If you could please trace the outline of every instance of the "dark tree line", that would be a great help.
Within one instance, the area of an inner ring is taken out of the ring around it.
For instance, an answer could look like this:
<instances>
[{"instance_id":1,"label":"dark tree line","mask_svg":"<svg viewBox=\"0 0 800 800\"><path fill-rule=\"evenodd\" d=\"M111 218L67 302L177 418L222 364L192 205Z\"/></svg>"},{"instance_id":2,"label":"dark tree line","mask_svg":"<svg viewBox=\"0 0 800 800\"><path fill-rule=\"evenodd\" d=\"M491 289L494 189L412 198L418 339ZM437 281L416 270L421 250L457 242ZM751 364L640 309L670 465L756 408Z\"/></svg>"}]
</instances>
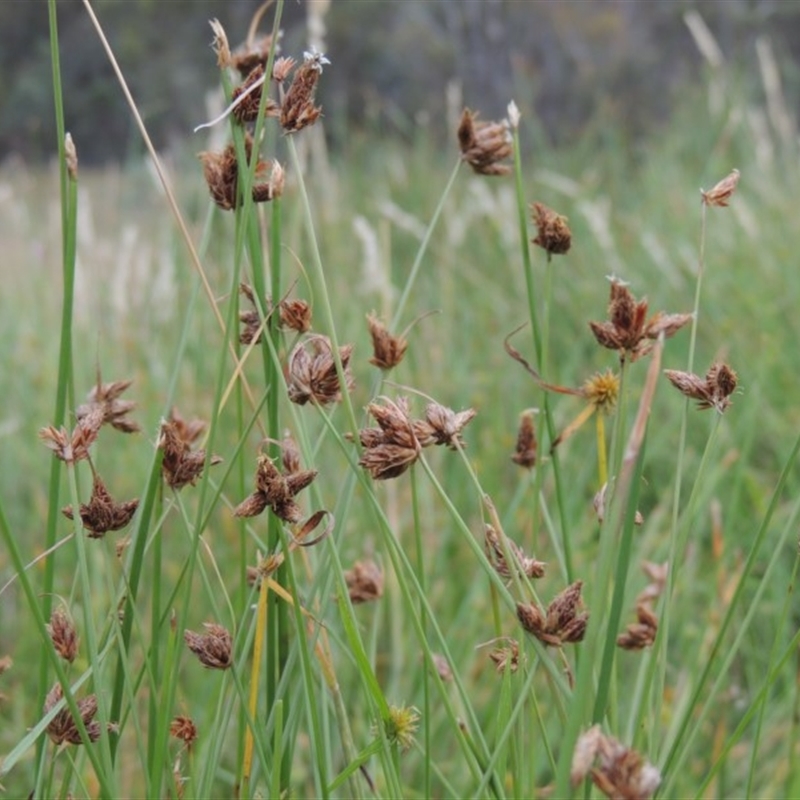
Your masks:
<instances>
[{"instance_id":1,"label":"dark tree line","mask_svg":"<svg viewBox=\"0 0 800 800\"><path fill-rule=\"evenodd\" d=\"M758 36L768 35L779 58L788 96L796 98L800 87L800 4L781 0L647 0L331 0L325 18L327 51L332 62L319 91L333 145L356 126L384 135L412 136L422 122L440 136L447 130L447 96L481 110L485 117L502 115L509 99L534 112L537 129L554 142L570 141L601 115L628 137L638 137L663 121L685 88L695 83L706 67L682 17L689 8L699 10L731 65L757 78L754 43ZM218 85L207 20L217 16L226 28L233 45L242 40L259 0L95 0L93 5L107 33L156 145L163 147L186 138L194 125L206 117L206 94ZM49 157L55 150L47 1L43 0L0 1L0 158L14 152L31 161ZM142 147L119 89L81 1L59 0L57 7L67 126L80 145L83 161L101 162L138 153ZM299 57L307 46L306 0L289 0L283 10L283 52Z\"/></svg>"}]
</instances>

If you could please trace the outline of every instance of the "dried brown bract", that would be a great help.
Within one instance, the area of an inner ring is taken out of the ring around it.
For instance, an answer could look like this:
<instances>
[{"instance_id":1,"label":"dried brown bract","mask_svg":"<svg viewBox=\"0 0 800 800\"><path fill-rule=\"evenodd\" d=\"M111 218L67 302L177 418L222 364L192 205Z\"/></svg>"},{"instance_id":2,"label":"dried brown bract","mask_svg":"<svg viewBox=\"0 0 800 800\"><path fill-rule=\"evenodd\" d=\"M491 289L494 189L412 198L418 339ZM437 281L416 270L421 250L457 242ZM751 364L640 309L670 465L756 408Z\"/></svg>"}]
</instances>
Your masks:
<instances>
[{"instance_id":1,"label":"dried brown bract","mask_svg":"<svg viewBox=\"0 0 800 800\"><path fill-rule=\"evenodd\" d=\"M445 445L454 451L465 446L460 434L466 426L477 414L476 409L468 409L458 412L434 402L426 406L424 421L415 421L415 431L420 444L424 447L431 445Z\"/></svg>"},{"instance_id":2,"label":"dried brown bract","mask_svg":"<svg viewBox=\"0 0 800 800\"><path fill-rule=\"evenodd\" d=\"M476 173L484 175L505 175L511 172L510 165L499 163L513 156L513 141L510 133L508 121L494 122L479 121L477 113L465 108L462 113L461 119L457 130L457 136L462 159L468 163Z\"/></svg>"},{"instance_id":3,"label":"dried brown bract","mask_svg":"<svg viewBox=\"0 0 800 800\"><path fill-rule=\"evenodd\" d=\"M382 568L374 560L369 559L364 561L356 561L351 569L345 572L344 576L348 589L349 596L352 603L358 604L379 599L383 595L384 575Z\"/></svg>"},{"instance_id":4,"label":"dried brown bract","mask_svg":"<svg viewBox=\"0 0 800 800\"><path fill-rule=\"evenodd\" d=\"M97 383L89 393L86 402L77 408L75 414L79 421L99 408L103 413L102 425L109 424L118 431L125 433L139 432L142 428L135 422L127 418L128 414L134 409L137 404L133 401L120 400L120 395L132 385L132 380L115 381L103 384L98 371Z\"/></svg>"},{"instance_id":5,"label":"dried brown bract","mask_svg":"<svg viewBox=\"0 0 800 800\"><path fill-rule=\"evenodd\" d=\"M726 207L729 205L729 201L737 186L740 176L738 169L733 169L730 174L717 183L712 189L708 191L700 190L703 204L707 206Z\"/></svg>"},{"instance_id":6,"label":"dried brown bract","mask_svg":"<svg viewBox=\"0 0 800 800\"><path fill-rule=\"evenodd\" d=\"M625 632L618 636L616 642L619 647L628 650L639 650L652 645L654 643L658 628L658 619L650 607L646 603L638 602L636 608L637 622L628 625Z\"/></svg>"},{"instance_id":7,"label":"dried brown bract","mask_svg":"<svg viewBox=\"0 0 800 800\"><path fill-rule=\"evenodd\" d=\"M242 84L234 89L232 93L232 103L236 103L232 110L233 115L240 123L253 122L257 120L264 86L264 67L259 64L251 70ZM266 116L277 117L280 113L279 105L272 99L268 97L265 102L265 108L264 112Z\"/></svg>"},{"instance_id":8,"label":"dried brown bract","mask_svg":"<svg viewBox=\"0 0 800 800\"><path fill-rule=\"evenodd\" d=\"M521 414L515 450L514 454L511 456L511 460L518 465L527 469L531 469L536 465L537 457L538 445L534 423L534 416L536 412L533 410L526 410Z\"/></svg>"},{"instance_id":9,"label":"dried brown bract","mask_svg":"<svg viewBox=\"0 0 800 800\"><path fill-rule=\"evenodd\" d=\"M507 638L505 646L494 648L489 654L490 659L494 662L496 671L502 674L507 668L512 674L518 671L520 659L519 645L517 641L511 638Z\"/></svg>"},{"instance_id":10,"label":"dried brown bract","mask_svg":"<svg viewBox=\"0 0 800 800\"><path fill-rule=\"evenodd\" d=\"M187 420L183 417L177 407L173 405L168 419L171 424L179 441L191 446L200 438L206 427L206 422L198 418L194 418Z\"/></svg>"},{"instance_id":11,"label":"dried brown bract","mask_svg":"<svg viewBox=\"0 0 800 800\"><path fill-rule=\"evenodd\" d=\"M569 251L571 244L571 232L567 224L567 218L557 213L542 203L536 202L532 204L533 220L537 227L538 231L537 237L531 241L550 254L565 254Z\"/></svg>"},{"instance_id":12,"label":"dried brown bract","mask_svg":"<svg viewBox=\"0 0 800 800\"><path fill-rule=\"evenodd\" d=\"M63 608L59 606L53 610L47 628L49 634L54 647L59 656L70 663L74 662L78 652L79 638L74 624Z\"/></svg>"},{"instance_id":13,"label":"dried brown bract","mask_svg":"<svg viewBox=\"0 0 800 800\"><path fill-rule=\"evenodd\" d=\"M367 410L377 422L378 428L363 428L359 433L360 440L365 449L359 463L375 480L384 480L396 477L406 471L417 459L421 451L421 445L416 435L414 422L410 418L407 398L401 397L395 402L387 398L382 398L384 405L373 402L368 405Z\"/></svg>"},{"instance_id":14,"label":"dried brown bract","mask_svg":"<svg viewBox=\"0 0 800 800\"><path fill-rule=\"evenodd\" d=\"M323 54L313 51L304 53L304 62L297 70L290 86L281 104L280 117L280 123L284 131L288 133L296 132L310 125L314 124L321 114L322 108L314 105L314 97L319 79L324 65L331 63Z\"/></svg>"},{"instance_id":15,"label":"dried brown bract","mask_svg":"<svg viewBox=\"0 0 800 800\"><path fill-rule=\"evenodd\" d=\"M692 314L666 314L659 312L647 319L648 302L645 298L637 302L625 283L612 277L608 311L609 321L588 323L598 343L605 348L619 351L621 360L628 356L632 362L646 355L653 349L656 340L663 333L665 338L669 338L692 319Z\"/></svg>"},{"instance_id":16,"label":"dried brown bract","mask_svg":"<svg viewBox=\"0 0 800 800\"><path fill-rule=\"evenodd\" d=\"M65 462L70 464L89 458L89 449L96 439L104 419L104 412L102 408L96 407L86 413L77 423L71 434L63 427L59 429L49 426L40 429L38 434L46 446L53 450L56 457Z\"/></svg>"},{"instance_id":17,"label":"dried brown bract","mask_svg":"<svg viewBox=\"0 0 800 800\"><path fill-rule=\"evenodd\" d=\"M309 336L295 347L288 359L287 372L288 395L292 402L303 405L311 401L324 406L342 400L341 387L331 344L329 339L322 335L317 334ZM344 345L338 349L346 384L346 391L352 389L353 379L349 366L353 345Z\"/></svg>"},{"instance_id":18,"label":"dried brown bract","mask_svg":"<svg viewBox=\"0 0 800 800\"><path fill-rule=\"evenodd\" d=\"M577 610L582 604L581 593L583 581L576 581L560 593L549 605L545 615L534 603L525 604L517 603L517 616L523 627L527 632L532 634L544 644L550 646L559 646L565 643L576 643L584 638L590 612Z\"/></svg>"},{"instance_id":19,"label":"dried brown bract","mask_svg":"<svg viewBox=\"0 0 800 800\"><path fill-rule=\"evenodd\" d=\"M589 776L594 784L608 797L614 800L647 800L652 797L661 782L660 771L635 751L626 747L613 737L604 735L599 725L595 725L580 736L576 743L571 769L571 779L574 786Z\"/></svg>"},{"instance_id":20,"label":"dried brown bract","mask_svg":"<svg viewBox=\"0 0 800 800\"><path fill-rule=\"evenodd\" d=\"M268 507L281 519L292 524L297 523L302 519L302 512L293 498L313 481L318 474L316 470L299 471L283 476L269 457L260 455L257 464L254 492L234 509L234 516L243 517L252 517L260 514Z\"/></svg>"},{"instance_id":21,"label":"dried brown bract","mask_svg":"<svg viewBox=\"0 0 800 800\"><path fill-rule=\"evenodd\" d=\"M117 502L113 500L100 476L95 473L92 493L89 504L81 504L79 512L83 526L89 533L89 538L100 538L107 532L120 530L129 524L139 504L139 500L135 499L124 502ZM72 506L68 505L62 509L62 513L69 519L74 519L74 512Z\"/></svg>"},{"instance_id":22,"label":"dried brown bract","mask_svg":"<svg viewBox=\"0 0 800 800\"><path fill-rule=\"evenodd\" d=\"M169 487L178 490L188 484L194 485L204 469L206 458L206 453L205 449L192 450L188 442L181 438L182 429L175 421L163 420L161 426L158 445L163 451L162 466L162 473ZM210 461L211 466L221 463L222 459L216 455L212 455Z\"/></svg>"},{"instance_id":23,"label":"dried brown bract","mask_svg":"<svg viewBox=\"0 0 800 800\"><path fill-rule=\"evenodd\" d=\"M232 655L232 637L227 629L217 623L202 623L207 633L199 634L189 630L184 631L184 639L187 645L205 667L212 669L226 669L232 666L233 662Z\"/></svg>"},{"instance_id":24,"label":"dried brown bract","mask_svg":"<svg viewBox=\"0 0 800 800\"><path fill-rule=\"evenodd\" d=\"M203 151L198 156L203 167L204 176L213 200L223 210L235 209L239 203L238 184L239 168L234 145L230 143L222 152ZM256 165L251 194L254 202L267 202L282 194L285 179L282 167L275 161L265 161L259 158ZM248 134L245 139L245 151L249 162L252 151L252 139Z\"/></svg>"},{"instance_id":25,"label":"dried brown bract","mask_svg":"<svg viewBox=\"0 0 800 800\"><path fill-rule=\"evenodd\" d=\"M182 741L187 748L191 748L194 743L197 739L197 729L195 724L191 718L182 715L178 715L170 722L170 735Z\"/></svg>"},{"instance_id":26,"label":"dried brown bract","mask_svg":"<svg viewBox=\"0 0 800 800\"><path fill-rule=\"evenodd\" d=\"M494 527L487 524L485 528L484 548L488 559L497 573L502 577L508 579L512 578L512 569L508 562L503 546ZM505 544L514 564L514 568L531 579L544 577L546 564L531 557L526 556L518 545L505 536Z\"/></svg>"},{"instance_id":27,"label":"dried brown bract","mask_svg":"<svg viewBox=\"0 0 800 800\"><path fill-rule=\"evenodd\" d=\"M279 302L279 316L282 327L292 330L298 333L307 333L312 328L312 311L309 303L304 300L299 299L291 300L287 299Z\"/></svg>"},{"instance_id":28,"label":"dried brown bract","mask_svg":"<svg viewBox=\"0 0 800 800\"><path fill-rule=\"evenodd\" d=\"M63 707L52 719L46 729L49 737L57 746L66 743L77 745L82 743L78 726L68 707ZM98 709L96 696L91 694L77 702L78 710L90 741L98 741L102 730L99 722L94 719ZM44 705L44 714L48 713L63 699L63 691L60 684L56 683L46 697ZM109 730L113 730L115 726L109 725Z\"/></svg>"},{"instance_id":29,"label":"dried brown bract","mask_svg":"<svg viewBox=\"0 0 800 800\"><path fill-rule=\"evenodd\" d=\"M373 312L367 315L367 321L373 345L373 356L369 362L383 370L389 370L401 363L408 346L408 342L402 335L393 336Z\"/></svg>"},{"instance_id":30,"label":"dried brown bract","mask_svg":"<svg viewBox=\"0 0 800 800\"><path fill-rule=\"evenodd\" d=\"M698 407L703 410L714 407L719 413L723 413L731 403L730 396L736 389L738 379L735 371L725 363L721 362L712 364L704 379L692 373L675 370L663 370L669 380L681 393L690 398L698 401Z\"/></svg>"},{"instance_id":31,"label":"dried brown bract","mask_svg":"<svg viewBox=\"0 0 800 800\"><path fill-rule=\"evenodd\" d=\"M222 24L216 18L209 21L214 35L211 46L217 57L217 65L220 69L224 69L231 65L231 53L227 35Z\"/></svg>"}]
</instances>

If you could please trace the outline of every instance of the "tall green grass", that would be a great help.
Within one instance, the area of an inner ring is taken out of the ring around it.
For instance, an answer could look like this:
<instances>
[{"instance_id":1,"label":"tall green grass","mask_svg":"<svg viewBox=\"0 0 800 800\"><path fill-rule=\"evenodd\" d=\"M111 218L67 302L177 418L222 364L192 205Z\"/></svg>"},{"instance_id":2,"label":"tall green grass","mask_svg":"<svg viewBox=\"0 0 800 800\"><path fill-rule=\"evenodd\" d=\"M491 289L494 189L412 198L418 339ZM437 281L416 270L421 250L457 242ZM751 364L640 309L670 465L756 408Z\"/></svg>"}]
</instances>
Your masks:
<instances>
[{"instance_id":1,"label":"tall green grass","mask_svg":"<svg viewBox=\"0 0 800 800\"><path fill-rule=\"evenodd\" d=\"M339 153L327 154L311 128L283 140L269 118L264 157L278 152L288 171L285 193L270 205L222 212L211 206L194 159L161 163L156 183L141 164L70 179L59 142L61 191L54 173L0 172L8 214L0 214L8 311L0 322L12 350L0 379L6 401L0 467L0 652L15 662L0 678L0 782L10 796L267 796L394 797L598 795L598 790L569 784L574 742L595 721L662 771L661 796L796 796L796 576L797 325L792 302L800 290L790 203L798 172L795 147L757 123L763 104L730 90L722 109L706 109L699 93L634 163L618 150L559 152L529 141L524 108L512 178L482 178L424 141L412 150L354 135ZM591 506L600 481L593 420L550 455L550 441L582 410L584 400L545 392L502 348L507 333L527 321L513 342L548 383L577 387L594 372L620 366L616 354L597 347L586 322L605 319L610 273L619 276L655 310L690 312L698 296L693 367L700 374L718 357L737 369L741 387L725 415L694 409L659 374L658 367L686 369L691 335L684 329L647 358L625 366L623 397L606 427L615 493L601 526ZM92 477L86 464L60 465L36 440L39 427L67 425L100 368L105 381L132 377L139 436L103 429L91 455L114 497L142 500L129 529L96 541L58 510L88 500ZM354 346L354 388L339 405L297 407L287 399L284 368L296 338L268 320L260 346L238 344L241 279L277 301L288 292L313 304L315 331ZM429 397L456 410L478 409L463 433L466 449L427 448L409 472L382 483L368 479L349 434L370 423L363 409L379 396L407 395L418 418ZM305 515L325 508L331 534L311 548L297 548L272 512L242 522L231 511L251 491L258 454L274 455L286 429L300 445L302 466L320 474L297 498ZM162 484L158 426L173 406L209 422L204 447L225 460L177 493ZM581 580L590 622L583 642L549 649L521 630L516 602L546 604L572 580ZM90 691L99 697L100 741L57 749L47 738L42 705L55 680L65 686L69 711ZM613 647L647 581L638 563L669 560L671 579L656 608L662 624L654 646L639 653ZM487 522L548 565L543 580L501 579L483 553ZM386 376L372 366L365 315L375 309L397 333L418 317L404 361ZM573 249L550 260L533 245L528 203L542 200L570 219ZM218 621L233 633L233 668L207 671L185 647L182 632ZM68 668L55 654L45 627L54 606L65 605L81 635L79 658ZM384 596L363 606L351 603L343 574L366 557L382 564ZM511 462L519 413L539 406L539 463L530 473ZM708 208L701 245L700 185L709 188L734 166L743 174L729 209ZM519 641L519 669L498 672L488 654L507 637ZM245 570L270 553L286 557L281 568L251 588ZM169 733L176 715L192 717L199 739L187 750ZM54 88L59 109L58 44L53 26ZM124 535L131 540L120 557L113 546ZM243 157L241 130L229 130Z\"/></svg>"}]
</instances>

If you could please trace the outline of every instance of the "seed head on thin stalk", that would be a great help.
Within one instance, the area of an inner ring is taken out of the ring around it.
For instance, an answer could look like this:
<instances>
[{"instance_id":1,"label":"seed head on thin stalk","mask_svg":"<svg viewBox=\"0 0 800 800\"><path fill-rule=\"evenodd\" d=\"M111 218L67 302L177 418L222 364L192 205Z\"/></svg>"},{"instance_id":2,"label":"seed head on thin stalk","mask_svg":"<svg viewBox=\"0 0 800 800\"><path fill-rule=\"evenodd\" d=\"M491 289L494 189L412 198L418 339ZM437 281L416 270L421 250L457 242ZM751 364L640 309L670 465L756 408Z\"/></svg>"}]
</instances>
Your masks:
<instances>
[{"instance_id":1,"label":"seed head on thin stalk","mask_svg":"<svg viewBox=\"0 0 800 800\"><path fill-rule=\"evenodd\" d=\"M531 469L535 466L537 461L538 445L534 423L534 417L539 409L528 409L520 414L520 421L517 436L515 451L511 458L513 462L526 469Z\"/></svg>"},{"instance_id":2,"label":"seed head on thin stalk","mask_svg":"<svg viewBox=\"0 0 800 800\"><path fill-rule=\"evenodd\" d=\"M198 734L196 726L194 722L190 717L182 715L175 716L170 724L170 735L182 741L186 748L190 749L197 739Z\"/></svg>"},{"instance_id":3,"label":"seed head on thin stalk","mask_svg":"<svg viewBox=\"0 0 800 800\"><path fill-rule=\"evenodd\" d=\"M359 465L366 469L375 480L385 480L399 476L409 468L419 457L422 447L416 433L414 421L410 417L408 399L402 396L395 402L388 398L382 398L383 404L375 402L369 404L367 409L379 427L366 428L359 431L359 437L362 445L365 449L359 461Z\"/></svg>"},{"instance_id":4,"label":"seed head on thin stalk","mask_svg":"<svg viewBox=\"0 0 800 800\"><path fill-rule=\"evenodd\" d=\"M514 638L506 637L498 641L504 642L504 646L495 647L489 654L490 659L494 662L495 668L498 673L502 673L508 668L509 672L513 674L518 670L520 664L521 656L519 649L519 643Z\"/></svg>"},{"instance_id":5,"label":"seed head on thin stalk","mask_svg":"<svg viewBox=\"0 0 800 800\"><path fill-rule=\"evenodd\" d=\"M96 439L104 420L104 412L102 408L96 407L79 419L71 434L63 426L58 429L52 426L47 426L39 430L39 437L47 447L53 450L56 457L68 464L73 464L78 461L89 459L89 449Z\"/></svg>"},{"instance_id":6,"label":"seed head on thin stalk","mask_svg":"<svg viewBox=\"0 0 800 800\"><path fill-rule=\"evenodd\" d=\"M109 383L103 383L99 369L98 368L96 384L88 394L86 403L79 406L74 413L79 421L85 416L97 409L101 409L103 417L102 424L108 424L118 431L125 433L135 433L141 430L140 426L134 421L128 418L128 414L136 407L136 402L120 399L121 394L129 388L133 381L129 380L114 381Z\"/></svg>"},{"instance_id":7,"label":"seed head on thin stalk","mask_svg":"<svg viewBox=\"0 0 800 800\"><path fill-rule=\"evenodd\" d=\"M621 360L635 361L651 352L659 336L662 332L668 339L694 318L692 314L667 314L659 312L647 319L648 307L648 299L636 300L625 283L612 276L607 321L599 322L590 321L589 325L598 343L602 346L619 352Z\"/></svg>"},{"instance_id":8,"label":"seed head on thin stalk","mask_svg":"<svg viewBox=\"0 0 800 800\"><path fill-rule=\"evenodd\" d=\"M567 224L567 218L557 213L542 203L536 202L532 204L533 220L537 227L539 234L531 241L546 251L549 256L556 254L566 254L571 246L571 232Z\"/></svg>"},{"instance_id":9,"label":"seed head on thin stalk","mask_svg":"<svg viewBox=\"0 0 800 800\"><path fill-rule=\"evenodd\" d=\"M57 746L66 743L80 745L82 741L77 723L68 707L63 707L54 717L48 725L46 730L49 737ZM97 697L92 693L77 702L77 707L88 737L91 742L97 741L100 737L102 729L100 722L94 719L98 709ZM63 699L63 691L60 683L56 683L47 694L44 705L44 714L48 713ZM107 727L110 732L117 732L118 726L114 723L109 723Z\"/></svg>"},{"instance_id":10,"label":"seed head on thin stalk","mask_svg":"<svg viewBox=\"0 0 800 800\"><path fill-rule=\"evenodd\" d=\"M311 401L322 406L341 401L342 392L331 343L328 337L318 334L308 336L294 348L288 359L286 374L289 399L296 404L303 405ZM353 379L349 364L354 345L345 345L339 348L339 354L346 383L345 390L350 391L353 386Z\"/></svg>"},{"instance_id":11,"label":"seed head on thin stalk","mask_svg":"<svg viewBox=\"0 0 800 800\"><path fill-rule=\"evenodd\" d=\"M517 603L517 616L524 630L533 635L545 645L558 647L566 643L577 643L584 638L589 616L588 610L578 610L583 606L581 595L583 582L579 580L570 585L555 597L544 613L536 603Z\"/></svg>"},{"instance_id":12,"label":"seed head on thin stalk","mask_svg":"<svg viewBox=\"0 0 800 800\"><path fill-rule=\"evenodd\" d=\"M202 623L207 633L201 634L188 630L184 631L184 640L189 648L204 666L210 669L227 669L233 665L232 648L232 638L230 632L222 626L216 623Z\"/></svg>"},{"instance_id":13,"label":"seed head on thin stalk","mask_svg":"<svg viewBox=\"0 0 800 800\"><path fill-rule=\"evenodd\" d=\"M282 100L280 114L280 123L285 133L293 133L315 123L322 113L322 108L314 105L314 99L319 78L323 70L323 66L332 63L322 54L317 52L312 48L310 52L305 52L303 64L296 70L291 84Z\"/></svg>"},{"instance_id":14,"label":"seed head on thin stalk","mask_svg":"<svg viewBox=\"0 0 800 800\"><path fill-rule=\"evenodd\" d=\"M373 345L373 357L368 361L383 370L389 370L396 366L402 361L408 346L408 342L402 334L395 336L390 333L374 312L367 315L367 321Z\"/></svg>"},{"instance_id":15,"label":"seed head on thin stalk","mask_svg":"<svg viewBox=\"0 0 800 800\"><path fill-rule=\"evenodd\" d=\"M508 119L497 122L478 121L478 113L464 108L457 131L457 135L462 160L468 163L477 174L496 176L511 174L511 166L501 163L513 156L513 144Z\"/></svg>"},{"instance_id":16,"label":"seed head on thin stalk","mask_svg":"<svg viewBox=\"0 0 800 800\"><path fill-rule=\"evenodd\" d=\"M370 558L363 561L359 560L354 563L351 569L345 571L344 575L350 599L353 604L357 604L377 600L383 595L384 583L384 574L382 568Z\"/></svg>"},{"instance_id":17,"label":"seed head on thin stalk","mask_svg":"<svg viewBox=\"0 0 800 800\"><path fill-rule=\"evenodd\" d=\"M51 613L50 621L46 627L54 647L59 656L69 663L73 663L77 655L79 643L79 638L74 623L62 606L58 606Z\"/></svg>"},{"instance_id":18,"label":"seed head on thin stalk","mask_svg":"<svg viewBox=\"0 0 800 800\"><path fill-rule=\"evenodd\" d=\"M241 85L235 88L232 93L231 99L233 107L232 114L240 124L257 121L265 84L264 77L264 67L259 63L247 76ZM264 114L268 117L280 117L280 108L277 102L268 96L265 102Z\"/></svg>"},{"instance_id":19,"label":"seed head on thin stalk","mask_svg":"<svg viewBox=\"0 0 800 800\"><path fill-rule=\"evenodd\" d=\"M728 202L736 189L740 177L740 173L738 169L733 169L728 175L717 183L711 190L707 191L701 190L702 202L704 206L725 207L729 206Z\"/></svg>"},{"instance_id":20,"label":"seed head on thin stalk","mask_svg":"<svg viewBox=\"0 0 800 800\"><path fill-rule=\"evenodd\" d=\"M701 378L693 373L676 370L664 370L664 373L671 383L685 396L698 401L698 407L702 410L714 408L721 414L728 408L731 403L730 397L735 390L738 382L737 374L730 366L723 362L716 362L710 367L705 377Z\"/></svg>"},{"instance_id":21,"label":"seed head on thin stalk","mask_svg":"<svg viewBox=\"0 0 800 800\"><path fill-rule=\"evenodd\" d=\"M189 442L182 437L188 432L182 420L168 419L162 420L158 442L158 447L163 450L162 465L162 473L169 487L175 490L182 488L188 484L194 485L204 469L207 452L203 449L192 450ZM222 462L222 458L213 454L209 463L213 466ZM199 434L195 430L190 430L195 439Z\"/></svg>"},{"instance_id":22,"label":"seed head on thin stalk","mask_svg":"<svg viewBox=\"0 0 800 800\"><path fill-rule=\"evenodd\" d=\"M89 538L102 538L107 532L120 530L128 525L139 505L139 500L135 498L129 501L117 502L112 498L99 474L94 474L92 495L88 504L81 504L79 511L82 524L87 531ZM69 519L74 519L74 511L72 506L68 505L62 509L62 513Z\"/></svg>"},{"instance_id":23,"label":"seed head on thin stalk","mask_svg":"<svg viewBox=\"0 0 800 800\"><path fill-rule=\"evenodd\" d=\"M519 546L514 542L506 537L505 544L513 562L513 567L509 564L498 534L493 525L485 524L484 549L488 559L497 573L503 578L511 579L513 573L512 569L532 579L542 578L545 574L546 564L532 557L526 556Z\"/></svg>"}]
</instances>

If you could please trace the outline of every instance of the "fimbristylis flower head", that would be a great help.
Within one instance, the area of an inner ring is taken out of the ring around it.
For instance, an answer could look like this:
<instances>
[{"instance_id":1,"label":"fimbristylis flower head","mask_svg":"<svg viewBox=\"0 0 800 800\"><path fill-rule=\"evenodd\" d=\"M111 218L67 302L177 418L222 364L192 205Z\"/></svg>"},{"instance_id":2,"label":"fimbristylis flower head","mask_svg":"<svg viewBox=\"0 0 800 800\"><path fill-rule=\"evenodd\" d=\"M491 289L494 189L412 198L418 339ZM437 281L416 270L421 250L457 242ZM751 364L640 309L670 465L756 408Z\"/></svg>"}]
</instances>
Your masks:
<instances>
[{"instance_id":1,"label":"fimbristylis flower head","mask_svg":"<svg viewBox=\"0 0 800 800\"><path fill-rule=\"evenodd\" d=\"M484 175L506 175L512 171L509 165L501 163L513 155L513 141L510 133L508 121L494 122L479 121L477 113L465 108L462 114L457 133L462 160L466 161L476 173Z\"/></svg>"}]
</instances>

